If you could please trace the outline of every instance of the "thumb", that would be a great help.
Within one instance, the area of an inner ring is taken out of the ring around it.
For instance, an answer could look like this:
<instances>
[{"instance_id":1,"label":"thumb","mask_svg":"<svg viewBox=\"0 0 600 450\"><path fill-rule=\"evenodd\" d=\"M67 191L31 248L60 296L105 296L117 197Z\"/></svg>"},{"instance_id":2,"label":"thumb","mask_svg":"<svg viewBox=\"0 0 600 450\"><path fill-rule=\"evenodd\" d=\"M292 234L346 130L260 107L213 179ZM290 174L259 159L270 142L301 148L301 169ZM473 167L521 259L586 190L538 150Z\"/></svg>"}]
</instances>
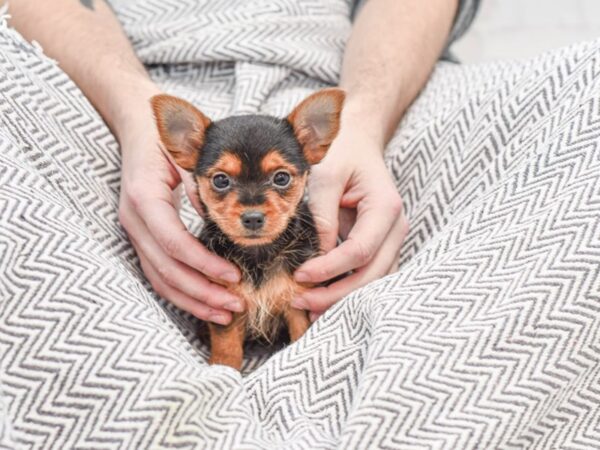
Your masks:
<instances>
[{"instance_id":1,"label":"thumb","mask_svg":"<svg viewBox=\"0 0 600 450\"><path fill-rule=\"evenodd\" d=\"M159 143L163 155L167 160L170 166L170 168L175 170L179 178L177 182L181 181L187 196L195 210L203 217L204 215L200 200L197 186L193 174L179 166L173 159L169 152L164 147L162 143Z\"/></svg>"},{"instance_id":2,"label":"thumb","mask_svg":"<svg viewBox=\"0 0 600 450\"><path fill-rule=\"evenodd\" d=\"M321 251L326 253L336 247L339 225L338 216L340 199L343 193L341 186L331 185L317 182L315 183L309 183L309 206L315 222L319 238Z\"/></svg>"},{"instance_id":3,"label":"thumb","mask_svg":"<svg viewBox=\"0 0 600 450\"><path fill-rule=\"evenodd\" d=\"M195 210L202 216L204 216L204 212L201 203L196 182L195 181L192 174L182 169L178 168L178 171L180 175L186 194Z\"/></svg>"}]
</instances>

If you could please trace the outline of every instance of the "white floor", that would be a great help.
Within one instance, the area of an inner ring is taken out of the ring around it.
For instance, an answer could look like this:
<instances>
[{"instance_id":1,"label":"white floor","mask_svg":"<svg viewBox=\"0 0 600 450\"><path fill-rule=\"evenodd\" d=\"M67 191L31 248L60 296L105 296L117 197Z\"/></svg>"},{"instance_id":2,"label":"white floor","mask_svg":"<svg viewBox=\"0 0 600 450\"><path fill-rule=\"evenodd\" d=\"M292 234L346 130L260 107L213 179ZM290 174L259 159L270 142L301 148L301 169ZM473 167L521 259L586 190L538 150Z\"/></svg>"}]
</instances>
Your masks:
<instances>
[{"instance_id":1,"label":"white floor","mask_svg":"<svg viewBox=\"0 0 600 450\"><path fill-rule=\"evenodd\" d=\"M453 50L462 62L476 62L510 58L518 58L532 56L549 49L555 48L576 42L600 37L600 0L482 0L482 5L473 25L467 34L453 46Z\"/></svg>"}]
</instances>

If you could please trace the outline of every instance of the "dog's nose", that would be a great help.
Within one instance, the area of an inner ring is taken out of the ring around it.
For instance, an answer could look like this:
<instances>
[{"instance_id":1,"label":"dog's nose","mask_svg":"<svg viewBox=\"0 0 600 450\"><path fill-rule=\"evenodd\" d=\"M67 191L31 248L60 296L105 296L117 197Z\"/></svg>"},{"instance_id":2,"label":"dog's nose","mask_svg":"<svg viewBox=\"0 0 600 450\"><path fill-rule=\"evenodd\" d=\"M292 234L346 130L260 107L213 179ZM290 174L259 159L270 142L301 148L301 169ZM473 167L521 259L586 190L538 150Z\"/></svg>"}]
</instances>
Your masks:
<instances>
[{"instance_id":1,"label":"dog's nose","mask_svg":"<svg viewBox=\"0 0 600 450\"><path fill-rule=\"evenodd\" d=\"M242 214L241 219L242 223L245 228L253 231L257 231L263 227L265 220L265 216L262 212L256 211L249 211L251 212L246 212Z\"/></svg>"}]
</instances>

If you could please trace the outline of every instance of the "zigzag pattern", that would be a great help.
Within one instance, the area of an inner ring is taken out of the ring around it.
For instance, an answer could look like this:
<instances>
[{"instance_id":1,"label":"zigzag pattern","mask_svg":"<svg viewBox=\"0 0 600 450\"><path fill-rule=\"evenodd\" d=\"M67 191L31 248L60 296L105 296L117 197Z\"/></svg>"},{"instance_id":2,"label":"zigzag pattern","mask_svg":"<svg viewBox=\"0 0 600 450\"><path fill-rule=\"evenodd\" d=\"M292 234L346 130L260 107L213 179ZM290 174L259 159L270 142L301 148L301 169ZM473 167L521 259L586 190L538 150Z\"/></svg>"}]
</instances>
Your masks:
<instances>
[{"instance_id":1,"label":"zigzag pattern","mask_svg":"<svg viewBox=\"0 0 600 450\"><path fill-rule=\"evenodd\" d=\"M427 87L406 116L388 150L387 163L406 202L412 226L399 271L352 294L317 321L302 340L272 355L255 348L240 374L228 368L206 366L206 345L195 336L196 321L156 297L142 276L137 259L117 221L120 158L117 145L101 119L66 75L37 49L2 24L0 34L0 448L296 448L301 449L396 448L475 449L487 448L600 449L600 90L600 41L580 44L527 61L468 66L440 63ZM197 104L213 117L257 111L283 115L301 98L337 77L342 32L348 27L348 1L238 1L207 1L201 15L190 0L113 2L140 54L150 63L152 76L167 90ZM182 213L192 231L202 226L187 204ZM303 17L315 16L319 27L303 27ZM207 28L220 31L208 42L200 42Z\"/></svg>"}]
</instances>

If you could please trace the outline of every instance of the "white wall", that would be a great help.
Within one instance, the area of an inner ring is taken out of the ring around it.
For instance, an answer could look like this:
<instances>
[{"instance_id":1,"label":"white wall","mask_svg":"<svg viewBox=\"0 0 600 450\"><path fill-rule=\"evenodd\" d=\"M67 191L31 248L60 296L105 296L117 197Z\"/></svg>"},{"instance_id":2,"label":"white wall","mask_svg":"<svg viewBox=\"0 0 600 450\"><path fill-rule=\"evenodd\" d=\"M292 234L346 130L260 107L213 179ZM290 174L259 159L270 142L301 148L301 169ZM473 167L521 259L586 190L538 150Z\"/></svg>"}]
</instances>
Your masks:
<instances>
[{"instance_id":1,"label":"white wall","mask_svg":"<svg viewBox=\"0 0 600 450\"><path fill-rule=\"evenodd\" d=\"M482 0L482 5L473 25L467 34L453 46L453 50L462 62L476 62L497 59L528 57L535 55L545 50L567 45L579 41L600 37L600 0Z\"/></svg>"}]
</instances>

